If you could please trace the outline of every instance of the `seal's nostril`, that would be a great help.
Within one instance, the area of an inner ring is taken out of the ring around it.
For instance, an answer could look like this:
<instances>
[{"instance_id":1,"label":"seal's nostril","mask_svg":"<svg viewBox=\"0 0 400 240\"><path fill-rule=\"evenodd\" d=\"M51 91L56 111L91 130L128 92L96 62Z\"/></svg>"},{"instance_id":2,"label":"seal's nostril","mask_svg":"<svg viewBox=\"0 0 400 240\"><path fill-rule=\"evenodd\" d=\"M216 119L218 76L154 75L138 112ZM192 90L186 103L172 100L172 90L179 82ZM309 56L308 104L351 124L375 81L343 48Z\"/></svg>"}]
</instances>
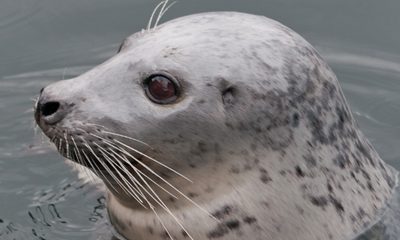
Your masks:
<instances>
[{"instance_id":1,"label":"seal's nostril","mask_svg":"<svg viewBox=\"0 0 400 240\"><path fill-rule=\"evenodd\" d=\"M41 111L43 116L49 116L55 113L56 113L60 106L60 103L58 102L47 102L41 106Z\"/></svg>"}]
</instances>

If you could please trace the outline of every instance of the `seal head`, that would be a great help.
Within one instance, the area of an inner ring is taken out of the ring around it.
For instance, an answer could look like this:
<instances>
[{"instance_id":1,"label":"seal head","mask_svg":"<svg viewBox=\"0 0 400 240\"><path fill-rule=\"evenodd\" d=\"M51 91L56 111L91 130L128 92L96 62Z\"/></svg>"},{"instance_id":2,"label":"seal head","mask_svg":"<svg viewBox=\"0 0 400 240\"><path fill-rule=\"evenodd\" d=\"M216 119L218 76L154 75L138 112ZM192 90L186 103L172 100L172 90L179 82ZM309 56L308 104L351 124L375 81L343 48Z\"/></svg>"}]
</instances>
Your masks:
<instances>
[{"instance_id":1,"label":"seal head","mask_svg":"<svg viewBox=\"0 0 400 240\"><path fill-rule=\"evenodd\" d=\"M104 63L76 78L55 83L45 87L36 106L36 120L47 136L53 141L64 156L88 167L100 177L108 187L108 209L111 221L119 232L129 239L163 239L168 236L177 239L344 239L354 237L376 219L390 197L395 183L395 172L383 162L359 129L351 113L335 76L332 71L309 43L293 31L277 22L264 17L232 12L217 12L186 16L163 24L152 30L134 34L125 40L119 53ZM205 212L211 213L212 219Z\"/></svg>"}]
</instances>

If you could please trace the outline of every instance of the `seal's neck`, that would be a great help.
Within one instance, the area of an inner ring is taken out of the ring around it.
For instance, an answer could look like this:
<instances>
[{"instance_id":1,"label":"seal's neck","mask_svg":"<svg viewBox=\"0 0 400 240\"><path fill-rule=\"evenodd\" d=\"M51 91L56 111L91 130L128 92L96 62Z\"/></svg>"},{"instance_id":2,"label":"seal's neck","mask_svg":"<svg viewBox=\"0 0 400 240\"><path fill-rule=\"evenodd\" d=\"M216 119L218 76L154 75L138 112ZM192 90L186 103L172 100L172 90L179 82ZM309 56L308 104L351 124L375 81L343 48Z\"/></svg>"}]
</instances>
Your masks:
<instances>
[{"instance_id":1,"label":"seal's neck","mask_svg":"<svg viewBox=\"0 0 400 240\"><path fill-rule=\"evenodd\" d=\"M199 239L206 239L220 230L230 232L229 226L243 224L242 235L231 235L227 233L224 239L235 239L254 238L254 233L249 222L264 223L258 226L264 228L259 237L263 239L267 236L271 239L278 239L282 236L280 232L284 231L286 239L325 239L327 232L345 238L350 237L354 229L359 230L373 221L379 209L382 209L392 193L394 174L380 158L361 133L357 130L353 135L344 140L346 144L335 145L321 144L314 146L312 141L308 140L306 134L294 134L291 145L276 151L262 146L253 140L252 145L224 152L223 157L211 164L206 164L200 169L191 169L192 183L178 177L168 178L169 182L201 207L201 209L178 193L162 185L165 189L176 195L176 199L153 183L150 187L157 190L158 197L150 198L145 209L133 199L110 189L108 203L110 219L119 232L131 239L159 239L153 235L161 236L165 231L164 226L174 235L182 235L182 229L175 219L183 220L186 226L192 226L191 233ZM220 221L214 223L202 208ZM363 217L355 218L361 206L361 202ZM335 223L325 225L325 228L320 227L321 223ZM306 226L302 224L305 220L309 222ZM345 224L351 220L353 224Z\"/></svg>"}]
</instances>

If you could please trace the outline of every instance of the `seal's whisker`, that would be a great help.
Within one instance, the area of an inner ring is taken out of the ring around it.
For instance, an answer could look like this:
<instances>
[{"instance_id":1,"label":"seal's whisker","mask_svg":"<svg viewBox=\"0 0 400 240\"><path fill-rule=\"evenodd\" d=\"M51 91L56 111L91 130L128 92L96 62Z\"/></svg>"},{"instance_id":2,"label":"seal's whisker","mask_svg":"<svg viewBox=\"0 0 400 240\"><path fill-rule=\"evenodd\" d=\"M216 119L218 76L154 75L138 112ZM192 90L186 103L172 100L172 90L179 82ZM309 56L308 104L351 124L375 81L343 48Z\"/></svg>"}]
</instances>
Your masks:
<instances>
[{"instance_id":1,"label":"seal's whisker","mask_svg":"<svg viewBox=\"0 0 400 240\"><path fill-rule=\"evenodd\" d=\"M155 10L153 10L148 23L147 26L147 30L150 30L151 28L151 26L153 22L154 17L156 13L162 4L164 4L165 1L161 1L154 9Z\"/></svg>"},{"instance_id":2,"label":"seal's whisker","mask_svg":"<svg viewBox=\"0 0 400 240\"><path fill-rule=\"evenodd\" d=\"M148 144L140 140L124 135L120 134L107 131L103 131L104 133L117 136L131 140L142 144L147 146L151 148L152 147Z\"/></svg>"},{"instance_id":3,"label":"seal's whisker","mask_svg":"<svg viewBox=\"0 0 400 240\"><path fill-rule=\"evenodd\" d=\"M143 193L140 188L139 188L137 184L140 184L137 180L130 172L122 163L118 158L122 159L122 157L116 152L112 149L108 149L114 154L110 154L121 166L124 170L124 171L128 176L132 182L135 186L138 191L139 191L141 196L143 195ZM129 162L126 163L129 165L131 165L131 163Z\"/></svg>"},{"instance_id":4,"label":"seal's whisker","mask_svg":"<svg viewBox=\"0 0 400 240\"><path fill-rule=\"evenodd\" d=\"M171 240L173 240L173 238L169 231L168 230L163 222L160 217L155 210L154 206L152 204L150 208L151 208L151 209L158 219L163 228L166 232L168 236Z\"/></svg>"},{"instance_id":5,"label":"seal's whisker","mask_svg":"<svg viewBox=\"0 0 400 240\"><path fill-rule=\"evenodd\" d=\"M130 182L117 170L116 166L124 172L127 173L121 166L116 165L116 163L109 157L107 152L105 150L99 149L99 150L106 159L111 164L118 174L123 182L127 185L125 188L125 186L120 180L115 177L114 177L117 182L118 180L118 184L127 192L125 193L132 194L130 195L136 199L139 203L143 203L143 202L138 195L139 194L140 196L140 194L136 188L130 184ZM97 145L100 147L97 143L96 145Z\"/></svg>"},{"instance_id":6,"label":"seal's whisker","mask_svg":"<svg viewBox=\"0 0 400 240\"><path fill-rule=\"evenodd\" d=\"M69 160L71 158L69 148L68 140L67 136L67 132L64 132L65 145L66 151L66 155Z\"/></svg>"},{"instance_id":7,"label":"seal's whisker","mask_svg":"<svg viewBox=\"0 0 400 240\"><path fill-rule=\"evenodd\" d=\"M86 123L87 125L91 125L103 128L102 131L101 129L102 133L105 133L111 135L117 136L134 141L142 144L150 148L151 148L151 146L143 141L137 139L132 137L127 136L122 134L109 131L110 130L106 127L102 125L90 123ZM86 132L86 131L82 129L78 129L81 131Z\"/></svg>"},{"instance_id":8,"label":"seal's whisker","mask_svg":"<svg viewBox=\"0 0 400 240\"><path fill-rule=\"evenodd\" d=\"M154 25L153 28L156 28L159 21L164 11L167 4L168 4L169 0L165 0L164 2L163 0L163 3L159 12L158 11L158 15Z\"/></svg>"},{"instance_id":9,"label":"seal's whisker","mask_svg":"<svg viewBox=\"0 0 400 240\"><path fill-rule=\"evenodd\" d=\"M186 229L179 220L170 210L167 206L160 198L151 187L143 177L141 177L141 176L145 176L145 174L141 174L138 176L140 176L142 181L146 184L147 188L151 191L152 194L148 193L149 192L145 190L154 201L168 213L175 221L187 235L191 240L193 240L193 239Z\"/></svg>"},{"instance_id":10,"label":"seal's whisker","mask_svg":"<svg viewBox=\"0 0 400 240\"><path fill-rule=\"evenodd\" d=\"M158 187L160 188L167 193L173 197L177 199L177 197L173 194L171 193L167 190L157 183L152 179L146 175L141 171L132 165L128 159L126 159L126 157L120 155L111 149L110 149L115 155L129 165L137 174L141 174L147 178L152 182ZM134 182L137 182L136 178L124 167L127 174ZM116 145L115 147L118 149L118 148ZM120 162L117 160L116 158L117 162ZM124 150L122 149L121 149L119 150Z\"/></svg>"},{"instance_id":11,"label":"seal's whisker","mask_svg":"<svg viewBox=\"0 0 400 240\"><path fill-rule=\"evenodd\" d=\"M62 76L62 80L66 79L65 78L66 72L68 68L66 68L68 67L64 68Z\"/></svg>"},{"instance_id":12,"label":"seal's whisker","mask_svg":"<svg viewBox=\"0 0 400 240\"><path fill-rule=\"evenodd\" d=\"M86 160L94 171L98 176L102 175L105 179L105 181L106 181L110 184L111 188L112 188L118 193L120 192L115 188L104 174L100 169L96 162L91 160L89 156L88 156L84 150L82 150L83 155L84 155ZM85 143L84 145L89 151L93 151L90 147L90 146Z\"/></svg>"},{"instance_id":13,"label":"seal's whisker","mask_svg":"<svg viewBox=\"0 0 400 240\"><path fill-rule=\"evenodd\" d=\"M143 195L143 193L139 192L135 187L130 184L128 180L117 170L116 173L120 176L123 183L119 181L118 182L118 183L125 192L135 200L145 209L147 209L147 208L144 204L143 199L142 201ZM116 169L116 166L120 167L113 162L110 164L113 165L113 168ZM108 157L104 155L104 157L109 158L107 159L112 160Z\"/></svg>"},{"instance_id":14,"label":"seal's whisker","mask_svg":"<svg viewBox=\"0 0 400 240\"><path fill-rule=\"evenodd\" d=\"M128 186L132 190L134 195L137 196L137 194L138 194L143 197L143 194L140 189L137 185L137 183L140 184L132 175L126 168L122 163L111 154L107 153L107 151L102 147L96 143L95 144L101 149L99 149L103 154L104 158L105 156L111 165L112 164L114 169L118 171L116 171L121 177L121 178ZM129 177L132 181L135 186L134 188L130 183L115 167L116 166L129 176ZM113 157L116 161L115 162L113 160L108 157L107 155L113 156ZM139 202L142 202L139 197ZM135 195L135 190L138 193L136 194ZM116 163L114 162L118 163L119 165L114 164ZM143 204L142 206L143 206L146 208ZM111 148L110 151L112 151Z\"/></svg>"},{"instance_id":15,"label":"seal's whisker","mask_svg":"<svg viewBox=\"0 0 400 240\"><path fill-rule=\"evenodd\" d=\"M153 158L125 144L116 139L114 139L114 143L115 142L137 153L158 164L173 172L183 178L190 182L192 182L189 178L180 173L168 166Z\"/></svg>"},{"instance_id":16,"label":"seal's whisker","mask_svg":"<svg viewBox=\"0 0 400 240\"><path fill-rule=\"evenodd\" d=\"M60 138L58 143L58 147L57 148L59 152L61 152L62 144L62 139Z\"/></svg>"},{"instance_id":17,"label":"seal's whisker","mask_svg":"<svg viewBox=\"0 0 400 240\"><path fill-rule=\"evenodd\" d=\"M85 173L88 177L89 176L90 181L94 183L94 180L92 174L91 175L87 167L87 166L83 160L78 147L75 140L73 136L71 134L71 140L73 143L75 153L76 159L80 166L81 165L82 165Z\"/></svg>"},{"instance_id":18,"label":"seal's whisker","mask_svg":"<svg viewBox=\"0 0 400 240\"><path fill-rule=\"evenodd\" d=\"M82 150L78 150L82 152L82 162L87 162L88 164L85 163L84 165L87 166L88 169L92 169L92 170L96 176L98 174L95 168L94 168L90 166L93 166L89 159L88 158L88 157L83 149L80 149ZM95 181L94 176L90 175L90 172L88 172L88 176L89 175L92 182L94 183Z\"/></svg>"},{"instance_id":19,"label":"seal's whisker","mask_svg":"<svg viewBox=\"0 0 400 240\"><path fill-rule=\"evenodd\" d=\"M103 160L99 157L92 151L92 153L94 156L106 170L106 171L117 183L123 190L129 194L129 190L127 189L126 188L115 175ZM116 190L115 187L114 190Z\"/></svg>"},{"instance_id":20,"label":"seal's whisker","mask_svg":"<svg viewBox=\"0 0 400 240\"><path fill-rule=\"evenodd\" d=\"M153 170L145 164L132 155L124 149L118 146L116 146L108 141L106 140L104 140L104 143L120 151L124 152L124 154L128 156L136 162L138 163L145 168L151 173L157 177L158 178L169 183L168 181L167 181L158 174ZM131 164L128 160L128 164L135 169L137 169Z\"/></svg>"},{"instance_id":21,"label":"seal's whisker","mask_svg":"<svg viewBox=\"0 0 400 240\"><path fill-rule=\"evenodd\" d=\"M80 160L82 158L78 155L80 155L79 150L78 150L74 148L73 147L74 154L75 152L76 159L79 164L77 165L80 167L91 182L94 183L94 181L93 176L87 171L89 171L84 163Z\"/></svg>"},{"instance_id":22,"label":"seal's whisker","mask_svg":"<svg viewBox=\"0 0 400 240\"><path fill-rule=\"evenodd\" d=\"M108 168L104 163L95 153L88 143L86 141L84 138L81 138L84 143L83 144L93 155L100 163L105 168L107 172L111 173ZM93 161L97 168L100 173L110 185L118 194L118 191L108 179L100 169L96 163L96 161ZM91 161L88 157L85 152L83 152L84 154L87 158L89 162L90 164L91 162Z\"/></svg>"},{"instance_id":23,"label":"seal's whisker","mask_svg":"<svg viewBox=\"0 0 400 240\"><path fill-rule=\"evenodd\" d=\"M164 203L147 182L142 176L144 176L146 175L142 173L138 175L140 178L144 183L146 185L147 189L142 186L141 186L146 193L162 208L170 215L181 228L188 236L189 238L193 240L193 239L190 234L189 234L185 228L177 218L170 210L165 203ZM130 161L125 157L124 157L126 161Z\"/></svg>"},{"instance_id":24,"label":"seal's whisker","mask_svg":"<svg viewBox=\"0 0 400 240\"><path fill-rule=\"evenodd\" d=\"M158 187L168 194L172 197L176 199L178 199L178 197L170 192L170 191L167 190L155 181L141 171L139 169L138 171L142 174L144 174L142 175Z\"/></svg>"},{"instance_id":25,"label":"seal's whisker","mask_svg":"<svg viewBox=\"0 0 400 240\"><path fill-rule=\"evenodd\" d=\"M201 210L216 221L219 222L220 222L218 219L209 212L183 193L169 182L156 173L150 168L146 165L133 156L128 152L124 149L120 148L119 150L124 152L125 154L126 155L140 164L144 167L151 173L161 180L174 190L177 192L191 203ZM109 144L112 147L116 148L113 144ZM108 144L106 141L105 143Z\"/></svg>"},{"instance_id":26,"label":"seal's whisker","mask_svg":"<svg viewBox=\"0 0 400 240\"><path fill-rule=\"evenodd\" d=\"M130 161L125 158L123 159L125 163L127 163L130 167L135 168L135 172L136 171L140 174L141 174L150 181L158 187L168 194L172 197L176 199L178 199L178 197L163 187L155 181L145 174L140 170L133 166L130 162ZM122 159L121 155L120 158Z\"/></svg>"},{"instance_id":27,"label":"seal's whisker","mask_svg":"<svg viewBox=\"0 0 400 240\"><path fill-rule=\"evenodd\" d=\"M173 5L177 3L177 1L172 2L171 4L167 6L167 5L169 1L170 0L166 0L161 10L160 11L154 26L155 29L157 27L159 22L163 16Z\"/></svg>"},{"instance_id":28,"label":"seal's whisker","mask_svg":"<svg viewBox=\"0 0 400 240\"><path fill-rule=\"evenodd\" d=\"M178 199L179 198L166 189L149 177L147 175L143 174L143 172L136 168L135 171L137 171L142 174L149 180L158 187L168 194L172 197L176 199ZM123 170L129 177L134 179L136 182L136 178L130 173L130 171L124 167L124 170ZM128 163L126 164L131 165L129 161L130 160L127 160L123 159L125 163ZM122 159L122 158L123 157L119 156L120 159ZM132 166L130 167L134 168L134 166ZM117 161L119 162L118 159Z\"/></svg>"},{"instance_id":29,"label":"seal's whisker","mask_svg":"<svg viewBox=\"0 0 400 240\"><path fill-rule=\"evenodd\" d=\"M192 182L190 179L185 176L181 174L175 170L149 156L131 147L115 139L113 139L113 142L117 143L147 158L171 171L185 179L191 182ZM112 142L104 138L92 133L89 134L93 136L94 136L102 140L103 140L103 142L111 146ZM133 157L132 159L133 159L139 163L140 164L142 165L144 164L136 158ZM147 167L147 165L144 165L145 166ZM113 146L115 147L114 144ZM122 149L117 149L120 150Z\"/></svg>"}]
</instances>

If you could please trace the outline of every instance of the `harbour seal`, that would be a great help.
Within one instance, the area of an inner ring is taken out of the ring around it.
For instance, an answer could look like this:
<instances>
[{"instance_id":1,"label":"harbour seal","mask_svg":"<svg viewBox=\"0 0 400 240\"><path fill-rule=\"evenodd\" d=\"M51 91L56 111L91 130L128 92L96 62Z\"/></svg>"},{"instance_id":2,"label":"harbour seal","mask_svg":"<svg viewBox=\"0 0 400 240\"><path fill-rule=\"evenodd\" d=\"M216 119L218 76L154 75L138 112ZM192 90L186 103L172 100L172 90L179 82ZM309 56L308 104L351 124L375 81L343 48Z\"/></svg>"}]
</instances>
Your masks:
<instances>
[{"instance_id":1,"label":"harbour seal","mask_svg":"<svg viewBox=\"0 0 400 240\"><path fill-rule=\"evenodd\" d=\"M87 167L103 180L108 189L108 210L111 221L119 233L131 240L154 239L283 239L287 240L350 239L356 236L376 220L390 198L396 183L396 172L381 159L357 126L334 73L309 43L290 29L275 21L265 17L233 12L215 12L187 16L170 21L150 30L137 33L127 38L116 55L104 63L75 78L54 83L44 88L35 107L35 118L42 130L55 144L63 156Z\"/></svg>"}]
</instances>

